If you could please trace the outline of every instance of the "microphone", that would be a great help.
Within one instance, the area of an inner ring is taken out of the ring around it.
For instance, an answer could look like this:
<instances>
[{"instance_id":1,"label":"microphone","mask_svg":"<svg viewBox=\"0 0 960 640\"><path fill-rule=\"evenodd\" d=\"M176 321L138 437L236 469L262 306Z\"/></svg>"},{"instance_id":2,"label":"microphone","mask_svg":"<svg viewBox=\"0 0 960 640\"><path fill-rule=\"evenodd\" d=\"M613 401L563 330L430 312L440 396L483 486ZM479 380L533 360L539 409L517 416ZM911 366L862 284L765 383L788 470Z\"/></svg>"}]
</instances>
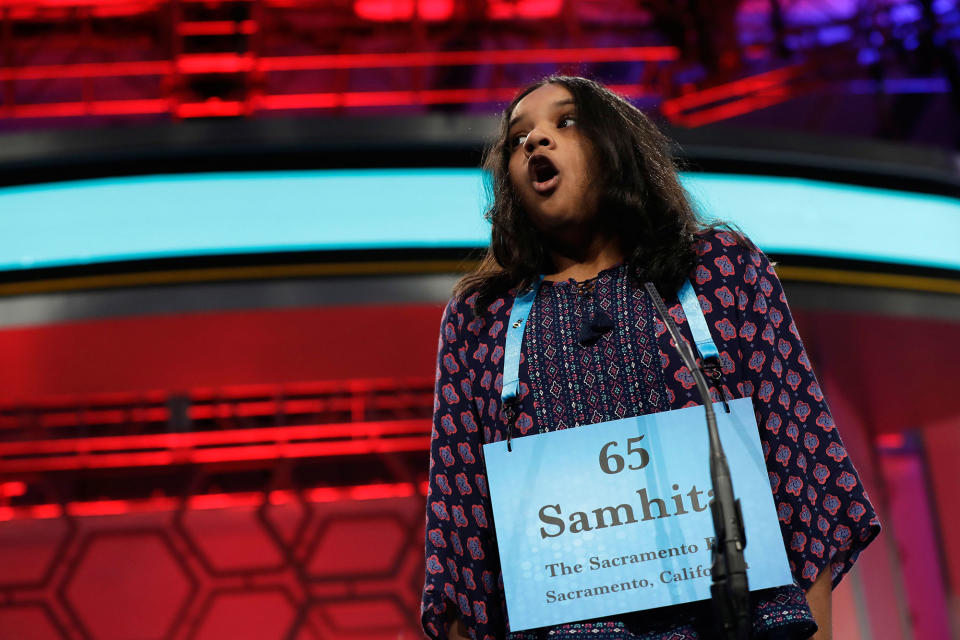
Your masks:
<instances>
[{"instance_id":1,"label":"microphone","mask_svg":"<svg viewBox=\"0 0 960 640\"><path fill-rule=\"evenodd\" d=\"M647 282L645 287L677 348L682 360L693 376L705 410L709 441L709 465L714 494L711 510L716 537L712 549L712 574L711 597L715 614L722 626L723 636L729 640L747 640L751 637L752 625L749 591L744 554L746 540L740 503L734 496L732 481L720 438L708 386L689 345L682 338L653 283Z\"/></svg>"}]
</instances>

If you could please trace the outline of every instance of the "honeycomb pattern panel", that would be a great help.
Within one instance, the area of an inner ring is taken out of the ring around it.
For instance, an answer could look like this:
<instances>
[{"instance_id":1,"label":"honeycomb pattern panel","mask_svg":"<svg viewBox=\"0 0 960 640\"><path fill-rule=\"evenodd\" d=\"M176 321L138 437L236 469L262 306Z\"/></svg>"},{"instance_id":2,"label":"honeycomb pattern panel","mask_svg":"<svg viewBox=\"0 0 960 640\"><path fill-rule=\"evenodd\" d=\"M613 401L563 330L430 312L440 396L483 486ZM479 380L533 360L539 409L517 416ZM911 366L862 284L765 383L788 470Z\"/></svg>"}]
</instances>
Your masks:
<instances>
[{"instance_id":1,"label":"honeycomb pattern panel","mask_svg":"<svg viewBox=\"0 0 960 640\"><path fill-rule=\"evenodd\" d=\"M368 516L352 514L332 517L318 533L317 541L309 559L308 570L311 576L326 578L353 576L376 576L389 577L393 574L404 548L405 525L396 519L385 515Z\"/></svg>"},{"instance_id":2,"label":"honeycomb pattern panel","mask_svg":"<svg viewBox=\"0 0 960 640\"><path fill-rule=\"evenodd\" d=\"M216 509L199 509L186 511L180 519L180 526L184 537L212 573L261 571L280 568L283 563L283 557L280 549L274 542L258 517L258 507L232 507Z\"/></svg>"},{"instance_id":3,"label":"honeycomb pattern panel","mask_svg":"<svg viewBox=\"0 0 960 640\"><path fill-rule=\"evenodd\" d=\"M17 605L13 606L0 607L0 640L19 640L23 639L38 640L59 640L63 635L44 606L40 605Z\"/></svg>"},{"instance_id":4,"label":"honeycomb pattern panel","mask_svg":"<svg viewBox=\"0 0 960 640\"><path fill-rule=\"evenodd\" d=\"M325 602L310 609L309 619L321 638L349 638L353 640L394 640L398 634L398 629L402 629L408 623L409 613L396 599L382 596L354 598Z\"/></svg>"},{"instance_id":5,"label":"honeycomb pattern panel","mask_svg":"<svg viewBox=\"0 0 960 640\"><path fill-rule=\"evenodd\" d=\"M0 525L0 586L17 586L41 585L46 581L52 569L56 558L61 554L69 536L70 527L64 518L44 519L31 520L11 520Z\"/></svg>"},{"instance_id":6,"label":"honeycomb pattern panel","mask_svg":"<svg viewBox=\"0 0 960 640\"><path fill-rule=\"evenodd\" d=\"M0 612L0 639L137 640L235 640L239 638L316 640L419 639L419 601L423 580L423 528L424 498L411 483L403 483L277 495L266 491L253 501L249 494L206 496L201 500L106 501L66 508L67 515L37 518L23 511L0 523L0 576L7 580Z\"/></svg>"},{"instance_id":7,"label":"honeycomb pattern panel","mask_svg":"<svg viewBox=\"0 0 960 640\"><path fill-rule=\"evenodd\" d=\"M64 591L66 603L88 634L98 640L163 639L176 626L194 590L191 579L169 544L159 532L119 532L92 536L82 550Z\"/></svg>"},{"instance_id":8,"label":"honeycomb pattern panel","mask_svg":"<svg viewBox=\"0 0 960 640\"><path fill-rule=\"evenodd\" d=\"M300 502L291 500L277 505L273 502L266 502L261 509L261 513L267 527L272 530L285 546L290 547L295 545L307 524L308 508Z\"/></svg>"},{"instance_id":9,"label":"honeycomb pattern panel","mask_svg":"<svg viewBox=\"0 0 960 640\"><path fill-rule=\"evenodd\" d=\"M240 590L232 592L214 594L192 640L220 640L228 638L255 638L259 640L282 640L288 636L296 616L296 607L289 597L277 590L264 591Z\"/></svg>"}]
</instances>

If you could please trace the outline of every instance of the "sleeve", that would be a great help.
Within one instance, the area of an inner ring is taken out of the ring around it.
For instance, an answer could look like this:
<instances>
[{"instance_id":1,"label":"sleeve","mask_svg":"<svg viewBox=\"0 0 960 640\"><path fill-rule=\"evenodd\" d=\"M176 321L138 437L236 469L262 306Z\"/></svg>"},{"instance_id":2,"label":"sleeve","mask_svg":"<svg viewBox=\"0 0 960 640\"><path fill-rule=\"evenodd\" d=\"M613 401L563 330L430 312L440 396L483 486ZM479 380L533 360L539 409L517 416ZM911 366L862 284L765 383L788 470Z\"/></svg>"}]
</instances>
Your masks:
<instances>
[{"instance_id":1,"label":"sleeve","mask_svg":"<svg viewBox=\"0 0 960 640\"><path fill-rule=\"evenodd\" d=\"M441 325L437 363L426 510L425 581L421 606L421 625L429 638L447 638L448 622L455 613L467 628L472 638L479 640L502 636L502 625L498 566L492 532L492 522L488 515L487 485L480 447L481 421L474 399L468 342L464 338L464 312L452 300L445 309Z\"/></svg>"},{"instance_id":2,"label":"sleeve","mask_svg":"<svg viewBox=\"0 0 960 640\"><path fill-rule=\"evenodd\" d=\"M752 396L776 507L792 572L800 587L808 589L825 567L830 566L834 587L852 566L858 555L880 532L879 521L842 442L812 368L773 266L761 251L755 249L743 252L742 278L738 283L736 292L740 321L738 334L742 367L741 394Z\"/></svg>"}]
</instances>

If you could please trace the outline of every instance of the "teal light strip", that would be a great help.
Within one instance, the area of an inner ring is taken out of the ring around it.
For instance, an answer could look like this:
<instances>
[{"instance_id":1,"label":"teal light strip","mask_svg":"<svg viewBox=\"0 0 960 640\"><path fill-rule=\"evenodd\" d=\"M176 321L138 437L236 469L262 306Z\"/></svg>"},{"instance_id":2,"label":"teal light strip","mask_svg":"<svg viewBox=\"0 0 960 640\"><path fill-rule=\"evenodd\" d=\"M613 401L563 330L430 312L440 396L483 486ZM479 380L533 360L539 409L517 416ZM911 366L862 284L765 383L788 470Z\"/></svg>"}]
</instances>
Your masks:
<instances>
[{"instance_id":1,"label":"teal light strip","mask_svg":"<svg viewBox=\"0 0 960 640\"><path fill-rule=\"evenodd\" d=\"M0 270L84 264L97 262L231 253L380 248L475 247L488 235L478 211L481 195L480 172L474 169L418 170L248 172L174 175L92 180L0 189Z\"/></svg>"},{"instance_id":2,"label":"teal light strip","mask_svg":"<svg viewBox=\"0 0 960 640\"><path fill-rule=\"evenodd\" d=\"M719 174L693 174L685 177L684 183L698 208L705 216L734 222L767 252L865 260L960 270L960 200L948 197L792 178Z\"/></svg>"},{"instance_id":3,"label":"teal light strip","mask_svg":"<svg viewBox=\"0 0 960 640\"><path fill-rule=\"evenodd\" d=\"M490 230L482 220L482 175L477 169L405 169L266 172L172 175L79 181L0 189L0 270L75 265L111 261L230 253L349 249L456 247L485 246ZM684 176L684 182L698 208L708 217L735 222L768 252L850 258L960 269L960 199L787 178L696 173Z\"/></svg>"}]
</instances>

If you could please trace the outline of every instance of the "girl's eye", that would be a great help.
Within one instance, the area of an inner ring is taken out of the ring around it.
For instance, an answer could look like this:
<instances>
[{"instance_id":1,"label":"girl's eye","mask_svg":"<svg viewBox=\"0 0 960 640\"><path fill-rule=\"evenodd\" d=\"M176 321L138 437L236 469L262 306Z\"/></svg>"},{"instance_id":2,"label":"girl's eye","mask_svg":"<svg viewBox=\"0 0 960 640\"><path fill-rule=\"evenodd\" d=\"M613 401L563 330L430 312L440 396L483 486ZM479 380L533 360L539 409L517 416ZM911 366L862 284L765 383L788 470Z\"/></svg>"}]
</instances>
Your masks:
<instances>
[{"instance_id":1,"label":"girl's eye","mask_svg":"<svg viewBox=\"0 0 960 640\"><path fill-rule=\"evenodd\" d=\"M575 124L576 120L574 116L566 116L562 118L558 124L558 128L563 128L571 126Z\"/></svg>"},{"instance_id":2,"label":"girl's eye","mask_svg":"<svg viewBox=\"0 0 960 640\"><path fill-rule=\"evenodd\" d=\"M518 134L510 137L510 144L511 148L515 148L521 146L525 143L528 134Z\"/></svg>"}]
</instances>

